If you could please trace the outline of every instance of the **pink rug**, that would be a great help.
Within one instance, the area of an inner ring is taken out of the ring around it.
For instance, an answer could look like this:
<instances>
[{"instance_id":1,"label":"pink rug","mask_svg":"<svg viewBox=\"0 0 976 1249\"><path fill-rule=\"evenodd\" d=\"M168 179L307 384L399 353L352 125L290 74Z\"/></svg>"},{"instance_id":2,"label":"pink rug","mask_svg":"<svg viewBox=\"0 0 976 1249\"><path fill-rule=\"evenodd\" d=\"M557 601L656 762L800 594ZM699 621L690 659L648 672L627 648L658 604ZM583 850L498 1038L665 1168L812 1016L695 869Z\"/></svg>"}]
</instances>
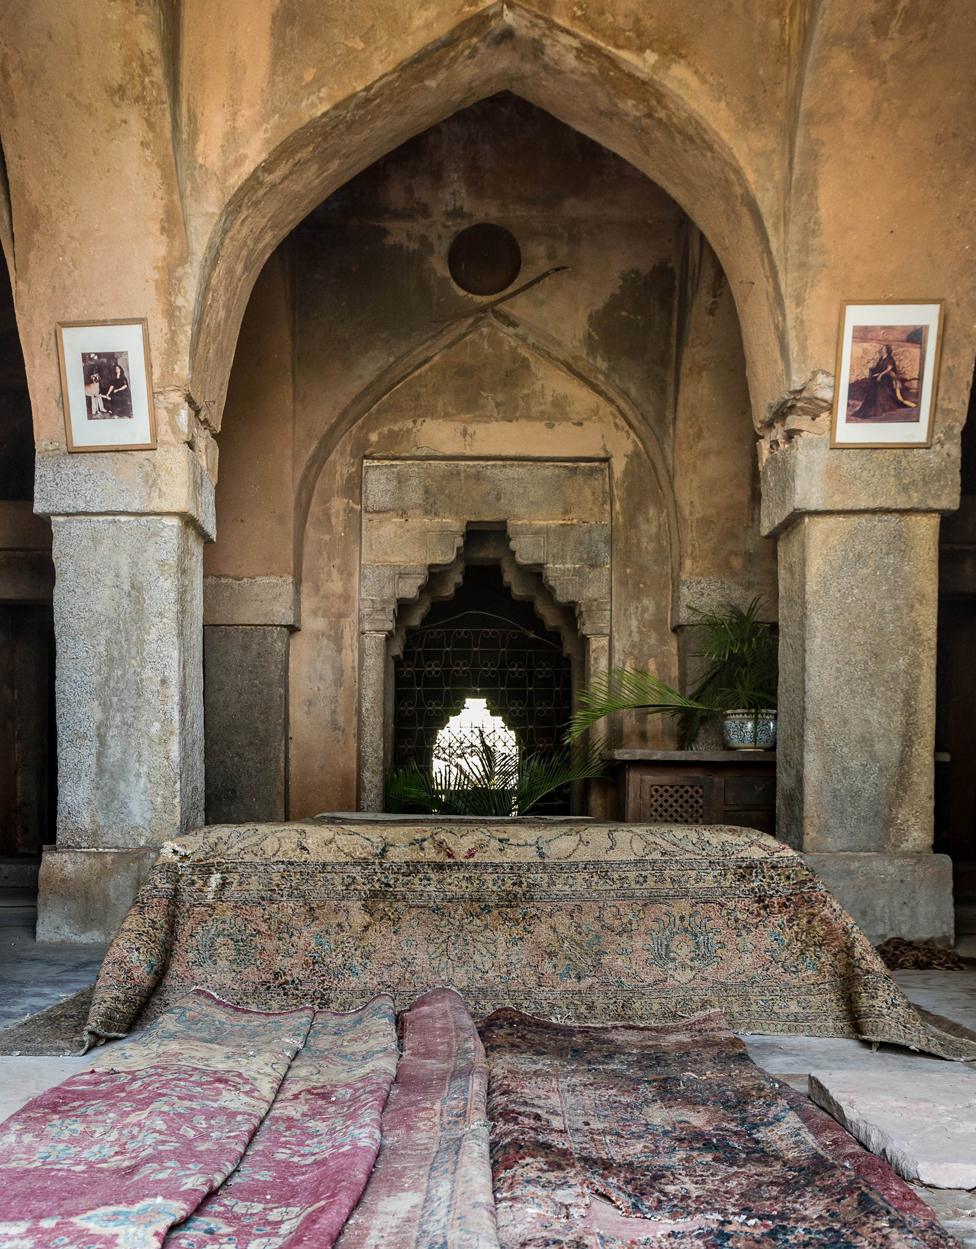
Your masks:
<instances>
[{"instance_id":1,"label":"pink rug","mask_svg":"<svg viewBox=\"0 0 976 1249\"><path fill-rule=\"evenodd\" d=\"M340 1249L497 1249L486 1114L487 1067L483 1048L474 1024L459 995L450 989L436 989L421 997L402 1018L404 1047L395 1083L383 1115L383 1140L378 1162L364 1195L337 1243Z\"/></svg>"},{"instance_id":2,"label":"pink rug","mask_svg":"<svg viewBox=\"0 0 976 1249\"><path fill-rule=\"evenodd\" d=\"M272 1015L225 1006L207 992L197 991L162 1016L137 1039L102 1054L91 1068L32 1100L0 1127L0 1243L7 1249L130 1249L161 1245L169 1228L187 1217L236 1168L268 1110L313 1021L309 1007Z\"/></svg>"},{"instance_id":3,"label":"pink rug","mask_svg":"<svg viewBox=\"0 0 976 1249\"><path fill-rule=\"evenodd\" d=\"M221 1187L204 1200L192 1216L171 1231L165 1240L166 1249L214 1249L214 1245L248 1249L330 1249L365 1188L381 1144L381 1116L397 1067L397 1041L392 999L381 995L353 1014L316 1013L304 1047L298 1054L240 1164Z\"/></svg>"}]
</instances>

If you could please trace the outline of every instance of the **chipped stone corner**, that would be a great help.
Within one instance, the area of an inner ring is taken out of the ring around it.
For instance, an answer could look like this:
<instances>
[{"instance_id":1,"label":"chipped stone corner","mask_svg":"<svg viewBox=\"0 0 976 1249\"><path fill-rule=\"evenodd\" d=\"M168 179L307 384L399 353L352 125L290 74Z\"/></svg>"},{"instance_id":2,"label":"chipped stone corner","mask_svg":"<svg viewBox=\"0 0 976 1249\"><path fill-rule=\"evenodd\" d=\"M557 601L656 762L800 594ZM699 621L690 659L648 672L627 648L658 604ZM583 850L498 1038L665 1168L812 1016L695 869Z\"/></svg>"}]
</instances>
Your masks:
<instances>
[{"instance_id":1,"label":"chipped stone corner","mask_svg":"<svg viewBox=\"0 0 976 1249\"><path fill-rule=\"evenodd\" d=\"M765 418L760 425L760 436L757 449L760 471L769 458L798 438L811 435L822 436L829 434L835 389L834 375L818 368L800 386L790 390L780 399L771 405Z\"/></svg>"}]
</instances>

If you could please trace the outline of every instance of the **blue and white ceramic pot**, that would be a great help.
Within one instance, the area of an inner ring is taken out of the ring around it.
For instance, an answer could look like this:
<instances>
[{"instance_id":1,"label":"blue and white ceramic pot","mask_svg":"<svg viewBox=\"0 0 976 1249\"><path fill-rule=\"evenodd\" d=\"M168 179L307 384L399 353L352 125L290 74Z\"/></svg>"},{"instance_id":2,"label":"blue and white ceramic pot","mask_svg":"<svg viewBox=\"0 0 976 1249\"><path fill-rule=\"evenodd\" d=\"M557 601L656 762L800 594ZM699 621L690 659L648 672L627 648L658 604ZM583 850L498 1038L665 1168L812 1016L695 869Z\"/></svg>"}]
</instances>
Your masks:
<instances>
[{"instance_id":1,"label":"blue and white ceramic pot","mask_svg":"<svg viewBox=\"0 0 976 1249\"><path fill-rule=\"evenodd\" d=\"M777 728L777 714L775 710L731 710L723 714L723 734L726 748L736 750L771 750L775 748Z\"/></svg>"}]
</instances>

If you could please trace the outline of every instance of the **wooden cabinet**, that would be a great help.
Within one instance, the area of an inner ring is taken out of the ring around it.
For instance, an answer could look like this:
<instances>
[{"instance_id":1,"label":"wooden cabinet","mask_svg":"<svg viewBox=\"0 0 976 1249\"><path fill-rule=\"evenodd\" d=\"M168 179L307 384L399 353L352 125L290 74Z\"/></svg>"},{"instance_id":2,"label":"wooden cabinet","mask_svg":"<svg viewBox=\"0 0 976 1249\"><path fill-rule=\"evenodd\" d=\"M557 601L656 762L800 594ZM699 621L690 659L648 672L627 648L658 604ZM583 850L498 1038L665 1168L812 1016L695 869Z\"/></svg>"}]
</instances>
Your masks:
<instances>
[{"instance_id":1,"label":"wooden cabinet","mask_svg":"<svg viewBox=\"0 0 976 1249\"><path fill-rule=\"evenodd\" d=\"M632 750L614 751L618 780L618 816L627 822L687 824L726 824L752 827L768 833L775 833L775 752L716 751L712 752Z\"/></svg>"}]
</instances>

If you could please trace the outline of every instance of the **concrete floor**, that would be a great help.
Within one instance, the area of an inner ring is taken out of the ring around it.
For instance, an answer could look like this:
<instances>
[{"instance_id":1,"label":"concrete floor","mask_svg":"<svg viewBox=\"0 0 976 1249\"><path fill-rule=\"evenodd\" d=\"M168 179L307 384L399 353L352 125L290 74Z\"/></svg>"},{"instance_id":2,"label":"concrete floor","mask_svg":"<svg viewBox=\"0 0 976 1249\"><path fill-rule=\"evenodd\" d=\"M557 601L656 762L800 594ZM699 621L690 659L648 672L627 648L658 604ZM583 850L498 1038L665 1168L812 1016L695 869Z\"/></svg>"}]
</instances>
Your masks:
<instances>
[{"instance_id":1,"label":"concrete floor","mask_svg":"<svg viewBox=\"0 0 976 1249\"><path fill-rule=\"evenodd\" d=\"M71 995L95 979L104 950L100 947L35 943L32 927L0 925L0 1027L4 1027Z\"/></svg>"},{"instance_id":2,"label":"concrete floor","mask_svg":"<svg viewBox=\"0 0 976 1249\"><path fill-rule=\"evenodd\" d=\"M30 928L0 928L0 1027L64 998L95 979L102 951L94 948L36 944ZM837 1039L775 1036L751 1036L744 1038L753 1061L772 1074L805 1092L810 1072L859 1070L890 1073L893 1087L910 1085L914 1074L922 1070L941 1073L949 1081L960 1067L939 1059L883 1046L877 1052L861 1042ZM921 1006L976 1029L976 968L960 972L918 971L897 972L895 977L910 998ZM0 1122L32 1097L90 1065L85 1057L0 1057ZM917 1189L966 1249L976 1249L976 1191ZM972 958L976 951L966 948L960 952Z\"/></svg>"}]
</instances>

